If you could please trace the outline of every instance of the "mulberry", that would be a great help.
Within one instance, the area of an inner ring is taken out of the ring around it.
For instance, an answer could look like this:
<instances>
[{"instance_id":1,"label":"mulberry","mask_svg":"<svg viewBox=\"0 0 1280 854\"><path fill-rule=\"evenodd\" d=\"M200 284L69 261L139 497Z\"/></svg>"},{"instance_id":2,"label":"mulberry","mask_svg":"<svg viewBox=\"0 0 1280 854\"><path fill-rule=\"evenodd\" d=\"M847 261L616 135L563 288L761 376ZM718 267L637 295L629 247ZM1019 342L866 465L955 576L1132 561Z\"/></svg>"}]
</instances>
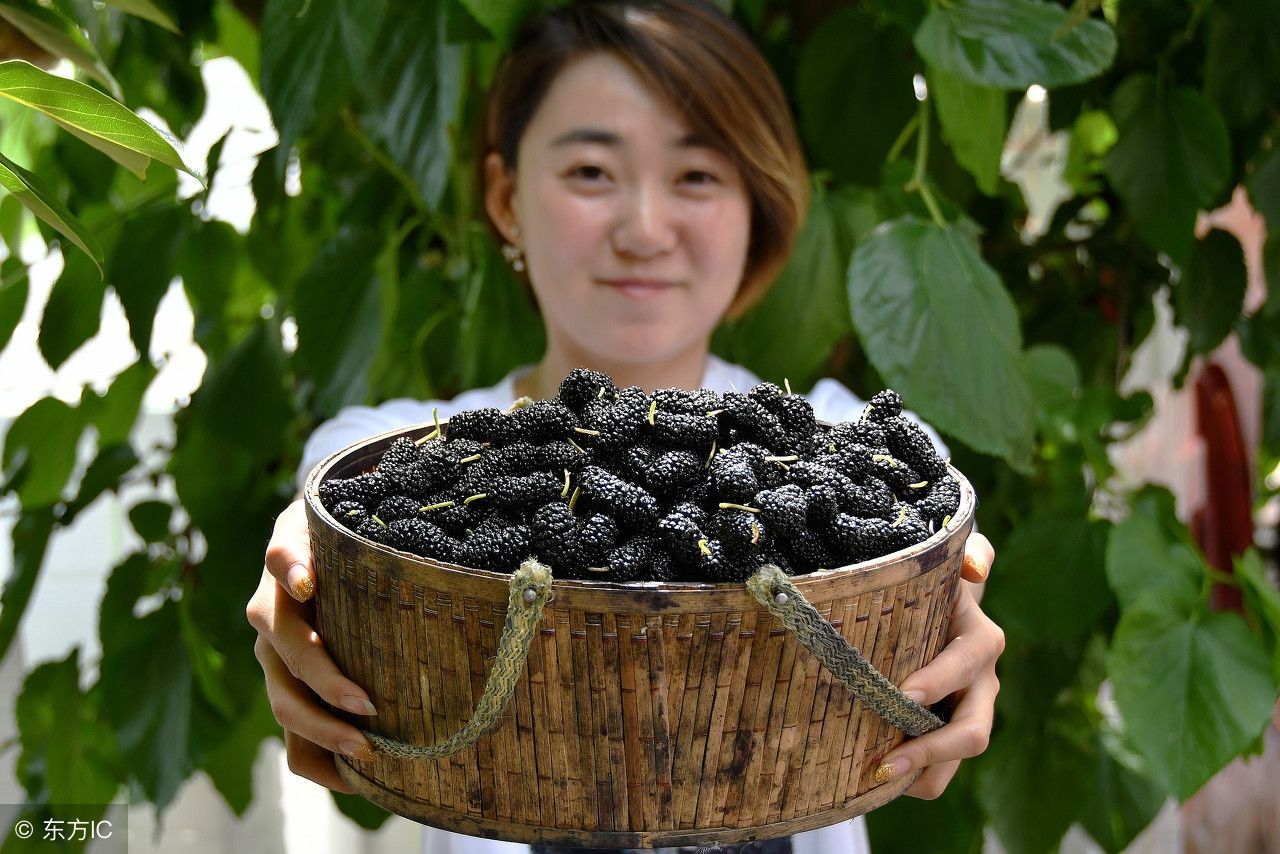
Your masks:
<instances>
[{"instance_id":1,"label":"mulberry","mask_svg":"<svg viewBox=\"0 0 1280 854\"><path fill-rule=\"evenodd\" d=\"M611 517L602 513L595 513L582 522L576 532L585 566L594 566L606 563L610 552L617 544L618 530L617 522Z\"/></svg>"},{"instance_id":2,"label":"mulberry","mask_svg":"<svg viewBox=\"0 0 1280 854\"><path fill-rule=\"evenodd\" d=\"M647 472L647 483L654 494L660 497L671 497L683 493L697 481L705 476L702 458L688 451L670 451L662 454L653 460Z\"/></svg>"},{"instance_id":3,"label":"mulberry","mask_svg":"<svg viewBox=\"0 0 1280 854\"><path fill-rule=\"evenodd\" d=\"M339 501L331 511L332 515L347 528L355 530L369 515L364 506L354 501Z\"/></svg>"},{"instance_id":4,"label":"mulberry","mask_svg":"<svg viewBox=\"0 0 1280 854\"><path fill-rule=\"evenodd\" d=\"M356 531L359 535L379 543L386 543L388 538L388 526L383 522L371 515L361 522Z\"/></svg>"},{"instance_id":5,"label":"mulberry","mask_svg":"<svg viewBox=\"0 0 1280 854\"><path fill-rule=\"evenodd\" d=\"M319 487L319 495L323 506L331 511L341 501L354 501L367 508L376 506L379 501L389 493L390 486L385 476L377 472L368 472L351 478L322 481Z\"/></svg>"},{"instance_id":6,"label":"mulberry","mask_svg":"<svg viewBox=\"0 0 1280 854\"><path fill-rule=\"evenodd\" d=\"M578 521L566 504L562 502L545 504L534 513L530 526L531 534L531 546L534 554L550 566L558 577L577 577L587 562L580 547L578 533Z\"/></svg>"},{"instance_id":7,"label":"mulberry","mask_svg":"<svg viewBox=\"0 0 1280 854\"><path fill-rule=\"evenodd\" d=\"M388 524L386 544L401 550L447 562L456 562L459 554L460 543L437 526L420 518L402 518Z\"/></svg>"},{"instance_id":8,"label":"mulberry","mask_svg":"<svg viewBox=\"0 0 1280 854\"><path fill-rule=\"evenodd\" d=\"M761 509L760 517L770 531L775 533L779 538L788 539L795 537L806 528L809 503L806 493L802 488L794 484L788 484L775 489L760 490L752 500L750 505Z\"/></svg>"},{"instance_id":9,"label":"mulberry","mask_svg":"<svg viewBox=\"0 0 1280 854\"><path fill-rule=\"evenodd\" d=\"M936 448L922 428L913 421L900 417L884 421L885 443L892 454L926 478L937 478L945 474L946 466L939 456Z\"/></svg>"},{"instance_id":10,"label":"mulberry","mask_svg":"<svg viewBox=\"0 0 1280 854\"><path fill-rule=\"evenodd\" d=\"M712 519L711 532L715 538L719 540L728 556L738 563L750 563L750 556L763 552L769 544L769 538L765 526L756 513L736 508L726 508L718 511Z\"/></svg>"},{"instance_id":11,"label":"mulberry","mask_svg":"<svg viewBox=\"0 0 1280 854\"><path fill-rule=\"evenodd\" d=\"M446 436L451 441L466 439L481 443L489 443L502 424L505 416L499 409L491 407L460 412L449 418L446 428Z\"/></svg>"},{"instance_id":12,"label":"mulberry","mask_svg":"<svg viewBox=\"0 0 1280 854\"><path fill-rule=\"evenodd\" d=\"M925 520L934 521L941 525L948 517L953 515L958 511L960 502L960 490L958 482L952 475L947 474L930 482L924 495L915 505Z\"/></svg>"},{"instance_id":13,"label":"mulberry","mask_svg":"<svg viewBox=\"0 0 1280 854\"><path fill-rule=\"evenodd\" d=\"M651 417L651 431L655 441L667 447L691 451L704 456L718 438L719 424L715 418L702 415L675 413L655 410L650 413Z\"/></svg>"},{"instance_id":14,"label":"mulberry","mask_svg":"<svg viewBox=\"0 0 1280 854\"><path fill-rule=\"evenodd\" d=\"M414 441L402 435L394 440L383 454L376 469L384 472L389 469L397 469L406 467L417 462L422 456L419 448Z\"/></svg>"},{"instance_id":15,"label":"mulberry","mask_svg":"<svg viewBox=\"0 0 1280 854\"><path fill-rule=\"evenodd\" d=\"M495 507L510 510L530 509L541 506L560 497L563 487L562 480L548 472L535 472L529 475L500 477L493 479L486 491L468 496L467 500L489 500Z\"/></svg>"},{"instance_id":16,"label":"mulberry","mask_svg":"<svg viewBox=\"0 0 1280 854\"><path fill-rule=\"evenodd\" d=\"M513 573L528 555L531 548L531 535L529 526L521 524L511 524L509 520L491 516L475 530L462 544L459 555L466 565L497 572Z\"/></svg>"},{"instance_id":17,"label":"mulberry","mask_svg":"<svg viewBox=\"0 0 1280 854\"><path fill-rule=\"evenodd\" d=\"M656 544L652 537L639 536L612 550L609 555L607 565L608 571L603 579L618 582L629 582L643 579L651 564Z\"/></svg>"},{"instance_id":18,"label":"mulberry","mask_svg":"<svg viewBox=\"0 0 1280 854\"><path fill-rule=\"evenodd\" d=\"M641 487L624 480L597 466L588 465L579 473L578 482L583 494L592 505L614 517L624 526L635 532L649 527L657 520L658 506L656 499Z\"/></svg>"},{"instance_id":19,"label":"mulberry","mask_svg":"<svg viewBox=\"0 0 1280 854\"><path fill-rule=\"evenodd\" d=\"M540 444L557 440L566 440L574 435L575 428L579 426L577 417L567 406L554 401L533 401L527 405L506 413L490 440L497 446L508 445L521 439L534 444Z\"/></svg>"},{"instance_id":20,"label":"mulberry","mask_svg":"<svg viewBox=\"0 0 1280 854\"><path fill-rule=\"evenodd\" d=\"M704 416L722 407L722 401L718 394L707 389L689 390L674 388L665 388L654 391L653 400L661 410L699 416Z\"/></svg>"},{"instance_id":21,"label":"mulberry","mask_svg":"<svg viewBox=\"0 0 1280 854\"><path fill-rule=\"evenodd\" d=\"M416 516L421 505L418 500L402 495L395 495L387 498L380 502L375 512L379 519L388 525L395 520L410 518Z\"/></svg>"},{"instance_id":22,"label":"mulberry","mask_svg":"<svg viewBox=\"0 0 1280 854\"><path fill-rule=\"evenodd\" d=\"M708 516L701 508L689 503L676 504L657 524L657 538L677 565L683 567L693 567L702 559L698 541L705 539L704 530L708 524Z\"/></svg>"},{"instance_id":23,"label":"mulberry","mask_svg":"<svg viewBox=\"0 0 1280 854\"><path fill-rule=\"evenodd\" d=\"M866 418L872 421L883 421L900 415L902 410L902 401L898 393L890 389L884 389L873 396L868 403L869 408Z\"/></svg>"},{"instance_id":24,"label":"mulberry","mask_svg":"<svg viewBox=\"0 0 1280 854\"><path fill-rule=\"evenodd\" d=\"M723 412L720 417L722 444L727 445L739 443L744 439L771 449L782 450L791 446L779 419L749 395L735 392L727 392L722 397ZM737 431L735 435L726 434L726 429Z\"/></svg>"},{"instance_id":25,"label":"mulberry","mask_svg":"<svg viewBox=\"0 0 1280 854\"><path fill-rule=\"evenodd\" d=\"M588 403L606 397L611 399L617 392L617 386L607 374L583 368L574 368L561 382L557 396L558 400L576 414L581 415Z\"/></svg>"}]
</instances>

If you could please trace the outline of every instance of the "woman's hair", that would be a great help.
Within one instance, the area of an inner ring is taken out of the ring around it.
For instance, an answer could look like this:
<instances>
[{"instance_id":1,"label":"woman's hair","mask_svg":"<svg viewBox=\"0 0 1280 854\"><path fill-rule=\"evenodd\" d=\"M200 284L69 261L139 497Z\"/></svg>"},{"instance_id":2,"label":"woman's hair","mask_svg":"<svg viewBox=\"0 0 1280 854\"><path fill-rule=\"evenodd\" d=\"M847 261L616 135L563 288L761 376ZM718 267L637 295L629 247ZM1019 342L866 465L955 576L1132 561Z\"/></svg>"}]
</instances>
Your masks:
<instances>
[{"instance_id":1,"label":"woman's hair","mask_svg":"<svg viewBox=\"0 0 1280 854\"><path fill-rule=\"evenodd\" d=\"M738 167L751 200L751 231L743 280L727 315L737 317L767 290L789 255L807 210L809 194L808 174L788 104L775 74L750 40L732 20L707 0L582 0L526 20L495 75L480 126L480 156L476 157L477 185L483 195L485 152L498 151L508 172L516 172L518 143L554 79L572 60L595 52L611 52L626 62L656 91L666 96L694 132L722 150Z\"/></svg>"}]
</instances>

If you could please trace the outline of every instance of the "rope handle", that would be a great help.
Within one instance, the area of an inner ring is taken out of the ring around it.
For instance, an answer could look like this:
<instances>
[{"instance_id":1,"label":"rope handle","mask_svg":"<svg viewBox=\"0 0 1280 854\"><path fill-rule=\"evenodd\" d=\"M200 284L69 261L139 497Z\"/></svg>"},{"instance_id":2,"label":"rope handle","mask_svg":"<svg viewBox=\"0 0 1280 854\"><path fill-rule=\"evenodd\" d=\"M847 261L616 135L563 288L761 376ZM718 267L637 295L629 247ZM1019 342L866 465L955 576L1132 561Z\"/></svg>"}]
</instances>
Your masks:
<instances>
[{"instance_id":1,"label":"rope handle","mask_svg":"<svg viewBox=\"0 0 1280 854\"><path fill-rule=\"evenodd\" d=\"M807 601L801 592L777 565L765 564L745 582L753 596L784 624L804 647L817 657L822 664L868 706L885 720L911 736L918 736L941 727L944 722L926 707L909 698L884 676Z\"/></svg>"},{"instance_id":2,"label":"rope handle","mask_svg":"<svg viewBox=\"0 0 1280 854\"><path fill-rule=\"evenodd\" d=\"M380 752L400 758L443 758L462 750L496 727L513 694L528 655L532 639L545 607L552 597L551 589L552 575L549 568L530 558L513 574L509 587L508 607L504 627L495 655L495 663L470 719L454 734L430 746L413 745L365 730L365 734Z\"/></svg>"}]
</instances>

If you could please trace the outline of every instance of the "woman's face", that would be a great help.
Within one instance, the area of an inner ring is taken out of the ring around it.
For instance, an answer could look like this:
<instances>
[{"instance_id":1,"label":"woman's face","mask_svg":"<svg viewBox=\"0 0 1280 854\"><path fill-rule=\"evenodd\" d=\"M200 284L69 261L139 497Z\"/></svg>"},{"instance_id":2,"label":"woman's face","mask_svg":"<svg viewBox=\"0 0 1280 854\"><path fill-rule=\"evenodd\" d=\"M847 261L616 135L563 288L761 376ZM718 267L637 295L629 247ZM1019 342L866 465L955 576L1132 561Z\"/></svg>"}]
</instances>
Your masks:
<instances>
[{"instance_id":1,"label":"woman's face","mask_svg":"<svg viewBox=\"0 0 1280 854\"><path fill-rule=\"evenodd\" d=\"M546 322L550 345L593 364L658 362L705 347L710 335L734 297L743 276L750 231L750 200L737 169L724 154L700 143L668 102L650 89L618 57L600 52L574 61L557 76L519 142L518 166L507 204L495 218L510 241L512 219L520 230L513 242L523 248L529 277Z\"/></svg>"}]
</instances>

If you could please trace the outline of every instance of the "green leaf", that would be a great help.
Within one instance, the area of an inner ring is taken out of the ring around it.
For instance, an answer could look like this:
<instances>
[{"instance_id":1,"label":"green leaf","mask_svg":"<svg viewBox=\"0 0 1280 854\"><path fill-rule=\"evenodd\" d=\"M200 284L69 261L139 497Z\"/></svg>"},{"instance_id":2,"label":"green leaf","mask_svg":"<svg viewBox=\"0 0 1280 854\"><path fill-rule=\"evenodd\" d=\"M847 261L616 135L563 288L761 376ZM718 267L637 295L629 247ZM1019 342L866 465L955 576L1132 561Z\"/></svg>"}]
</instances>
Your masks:
<instances>
[{"instance_id":1,"label":"green leaf","mask_svg":"<svg viewBox=\"0 0 1280 854\"><path fill-rule=\"evenodd\" d=\"M1107 577L1123 608L1128 609L1150 594L1183 603L1188 607L1199 597L1206 570L1203 560L1185 539L1185 531L1174 514L1172 497L1163 490L1149 489L1134 501L1130 516L1112 529L1108 539L1106 557Z\"/></svg>"},{"instance_id":2,"label":"green leaf","mask_svg":"<svg viewBox=\"0 0 1280 854\"><path fill-rule=\"evenodd\" d=\"M11 535L14 560L13 568L0 596L0 660L4 657L9 649L36 583L54 524L53 511L47 507L23 512L18 518Z\"/></svg>"},{"instance_id":3,"label":"green leaf","mask_svg":"<svg viewBox=\"0 0 1280 854\"><path fill-rule=\"evenodd\" d=\"M472 255L476 264L467 277L459 335L460 384L464 388L482 387L496 382L517 365L535 361L545 348L545 329L536 312L527 287L515 281L510 269L486 235L476 232L471 235Z\"/></svg>"},{"instance_id":4,"label":"green leaf","mask_svg":"<svg viewBox=\"0 0 1280 854\"><path fill-rule=\"evenodd\" d=\"M224 673L226 667L223 655L211 645L191 612L191 595L187 594L177 602L182 641L188 654L197 686L210 705L226 719L232 719L237 715L226 685Z\"/></svg>"},{"instance_id":5,"label":"green leaf","mask_svg":"<svg viewBox=\"0 0 1280 854\"><path fill-rule=\"evenodd\" d=\"M1255 548L1251 548L1234 560L1235 574L1240 583L1246 610L1258 628L1258 632L1272 650L1273 676L1280 681L1280 590L1269 580L1263 560Z\"/></svg>"},{"instance_id":6,"label":"green leaf","mask_svg":"<svg viewBox=\"0 0 1280 854\"><path fill-rule=\"evenodd\" d=\"M170 522L173 509L169 503L159 500L151 500L138 503L129 509L128 514L130 522L135 531L148 543L164 542L168 537L170 532Z\"/></svg>"},{"instance_id":7,"label":"green leaf","mask_svg":"<svg viewBox=\"0 0 1280 854\"><path fill-rule=\"evenodd\" d=\"M1094 630L1114 600L1106 580L1107 524L1086 518L1087 507L1074 506L1060 507L1049 506L1038 509L1020 523L1000 546L999 561L1001 567L999 583L991 585L983 606L1003 628L1042 643L1069 643Z\"/></svg>"},{"instance_id":8,"label":"green leaf","mask_svg":"<svg viewBox=\"0 0 1280 854\"><path fill-rule=\"evenodd\" d=\"M1243 128L1253 124L1272 103L1275 90L1280 84L1280 7L1273 3L1250 0L1218 0L1209 8L1207 48L1204 60L1204 91L1231 126Z\"/></svg>"},{"instance_id":9,"label":"green leaf","mask_svg":"<svg viewBox=\"0 0 1280 854\"><path fill-rule=\"evenodd\" d=\"M1280 233L1280 143L1275 143L1252 167L1251 172L1245 182L1252 205L1265 219L1269 230L1273 233Z\"/></svg>"},{"instance_id":10,"label":"green leaf","mask_svg":"<svg viewBox=\"0 0 1280 854\"><path fill-rule=\"evenodd\" d=\"M1104 166L1103 156L1113 147L1118 138L1118 132L1110 116L1101 110L1092 110L1079 113L1073 124L1066 163L1063 169L1063 180L1079 193L1094 192L1099 183L1093 177L1102 174Z\"/></svg>"},{"instance_id":11,"label":"green leaf","mask_svg":"<svg viewBox=\"0 0 1280 854\"><path fill-rule=\"evenodd\" d=\"M1097 756L1097 768L1090 776L1090 793L1079 809L1079 819L1082 826L1107 854L1121 854L1139 834L1148 827L1162 808L1167 798L1166 792L1150 778L1150 774L1128 747L1123 745L1119 733L1103 722L1095 729L1093 753Z\"/></svg>"},{"instance_id":12,"label":"green leaf","mask_svg":"<svg viewBox=\"0 0 1280 854\"><path fill-rule=\"evenodd\" d=\"M105 446L124 443L128 441L142 405L146 390L156 375L156 369L145 359L140 359L113 379L107 393L100 397L94 395L85 398L82 404L88 421L97 428L99 446Z\"/></svg>"},{"instance_id":13,"label":"green leaf","mask_svg":"<svg viewBox=\"0 0 1280 854\"><path fill-rule=\"evenodd\" d=\"M367 373L376 355L381 321L378 280L373 267L383 244L378 234L368 229L344 228L322 247L314 262L296 285L294 311L298 327L298 346L295 357L300 367L312 376L317 390L317 403L323 412L333 414L343 406L364 402L368 392Z\"/></svg>"},{"instance_id":14,"label":"green leaf","mask_svg":"<svg viewBox=\"0 0 1280 854\"><path fill-rule=\"evenodd\" d=\"M67 507L59 521L64 526L70 526L75 517L97 499L104 492L118 490L123 476L138 464L139 459L127 443L107 446L102 448L91 462L82 479L77 496Z\"/></svg>"},{"instance_id":15,"label":"green leaf","mask_svg":"<svg viewBox=\"0 0 1280 854\"><path fill-rule=\"evenodd\" d=\"M182 636L177 604L171 600L145 616L133 620L102 615L99 622L102 644L100 671L104 715L114 729L121 751L148 799L163 810L196 766L200 752L194 743L204 735L198 727L200 712L194 675L186 644L173 642ZM125 565L120 566L108 582L108 595ZM128 597L112 599L118 607Z\"/></svg>"},{"instance_id":16,"label":"green leaf","mask_svg":"<svg viewBox=\"0 0 1280 854\"><path fill-rule=\"evenodd\" d=\"M974 178L980 190L989 197L998 195L1000 164L1008 123L1005 93L998 89L975 85L942 69L930 68L927 73L928 88L937 110L943 137L951 147L956 159Z\"/></svg>"},{"instance_id":17,"label":"green leaf","mask_svg":"<svg viewBox=\"0 0 1280 854\"><path fill-rule=\"evenodd\" d=\"M814 191L806 220L788 263L763 299L739 320L724 327L718 334L716 350L727 358L745 365L760 376L780 384L785 377L798 389L808 388L821 376L830 351L839 339L852 332L845 276L854 243L870 231L881 216L874 193L849 186L830 194L819 185ZM763 347L761 342L791 340L791 347Z\"/></svg>"},{"instance_id":18,"label":"green leaf","mask_svg":"<svg viewBox=\"0 0 1280 854\"><path fill-rule=\"evenodd\" d=\"M1256 740L1270 721L1277 694L1265 653L1238 614L1231 612L1211 613L1203 602L1189 607L1187 601L1151 595L1143 597L1136 606L1124 610L1107 657L1107 667L1113 681L1116 703L1127 725L1127 735L1161 783L1181 799L1189 798L1212 776Z\"/></svg>"},{"instance_id":19,"label":"green leaf","mask_svg":"<svg viewBox=\"0 0 1280 854\"><path fill-rule=\"evenodd\" d=\"M391 815L388 811L357 795L350 795L330 789L335 804L341 812L365 830L372 831L379 829Z\"/></svg>"},{"instance_id":20,"label":"green leaf","mask_svg":"<svg viewBox=\"0 0 1280 854\"><path fill-rule=\"evenodd\" d=\"M1061 346L1048 344L1030 346L1024 351L1023 368L1037 413L1044 412L1064 413L1074 408L1081 396L1082 382L1079 369L1070 352Z\"/></svg>"},{"instance_id":21,"label":"green leaf","mask_svg":"<svg viewBox=\"0 0 1280 854\"><path fill-rule=\"evenodd\" d=\"M1079 805L1088 795L1093 762L1074 740L1060 731L1061 723L1052 720L1003 728L994 735L977 773L977 794L983 809L1005 849L1011 852L1044 852L1056 850L1061 839L1078 816ZM1033 790L1036 797L1026 796Z\"/></svg>"},{"instance_id":22,"label":"green leaf","mask_svg":"<svg viewBox=\"0 0 1280 854\"><path fill-rule=\"evenodd\" d=\"M1081 82L1098 76L1110 66L1116 54L1116 35L1104 22L1090 17L1071 26L1066 8L1037 0L949 0L932 6L914 37L915 46L930 65L949 72L974 85L1021 91L1036 83L1049 89Z\"/></svg>"},{"instance_id":23,"label":"green leaf","mask_svg":"<svg viewBox=\"0 0 1280 854\"><path fill-rule=\"evenodd\" d=\"M422 199L431 210L437 209L448 185L453 149L453 136L450 131L459 118L464 79L464 48L444 42L444 4L413 3L402 13L390 18L380 48L379 70L384 80L375 90L375 101L361 114L373 137L382 142L391 158L414 182Z\"/></svg>"},{"instance_id":24,"label":"green leaf","mask_svg":"<svg viewBox=\"0 0 1280 854\"><path fill-rule=\"evenodd\" d=\"M156 311L177 272L177 255L186 235L189 216L180 207L164 207L130 218L125 224L108 263L107 274L119 297L129 323L130 338L140 354L148 354Z\"/></svg>"},{"instance_id":25,"label":"green leaf","mask_svg":"<svg viewBox=\"0 0 1280 854\"><path fill-rule=\"evenodd\" d=\"M509 43L519 23L535 6L534 0L461 0L462 4L470 13L475 20L479 22L503 44Z\"/></svg>"},{"instance_id":26,"label":"green leaf","mask_svg":"<svg viewBox=\"0 0 1280 854\"><path fill-rule=\"evenodd\" d=\"M122 96L119 85L99 55L97 50L75 21L64 15L55 8L41 5L33 0L6 0L0 7L0 17L25 35L33 42L52 54L69 60L105 86L118 101Z\"/></svg>"},{"instance_id":27,"label":"green leaf","mask_svg":"<svg viewBox=\"0 0 1280 854\"><path fill-rule=\"evenodd\" d=\"M98 270L89 263L90 259L78 253L69 253L64 256L64 267L53 287L43 312L37 341L40 352L51 368L57 369L66 359L99 331L105 292L105 285Z\"/></svg>"},{"instance_id":28,"label":"green leaf","mask_svg":"<svg viewBox=\"0 0 1280 854\"><path fill-rule=\"evenodd\" d=\"M29 280L26 269L15 256L10 256L0 268L0 274L4 275L0 283L0 353L4 350L11 338L24 312L29 292Z\"/></svg>"},{"instance_id":29,"label":"green leaf","mask_svg":"<svg viewBox=\"0 0 1280 854\"><path fill-rule=\"evenodd\" d=\"M210 53L214 55L222 54L232 58L243 68L255 87L259 85L260 77L260 38L258 30L230 0L220 0L213 7L213 18L216 25L217 39L208 45Z\"/></svg>"},{"instance_id":30,"label":"green leaf","mask_svg":"<svg viewBox=\"0 0 1280 854\"><path fill-rule=\"evenodd\" d=\"M310 126L313 120L329 112L344 98L355 81L367 79L369 62L373 58L376 39L386 12L387 0L338 0L326 3L313 3L308 0L274 0L266 5L261 28L261 88L272 115L280 140L273 163L276 176L282 175L291 149L298 136Z\"/></svg>"},{"instance_id":31,"label":"green leaf","mask_svg":"<svg viewBox=\"0 0 1280 854\"><path fill-rule=\"evenodd\" d=\"M917 107L911 95L913 66L903 59L909 52L908 36L898 27L878 26L872 16L858 9L842 9L828 16L805 42L797 64L795 85L797 110L805 141L820 165L830 168L838 180L874 185L879 181L882 164L901 128L913 117Z\"/></svg>"},{"instance_id":32,"label":"green leaf","mask_svg":"<svg viewBox=\"0 0 1280 854\"><path fill-rule=\"evenodd\" d=\"M855 250L848 277L853 322L868 357L887 383L901 393L908 406L936 428L954 436L977 451L1002 457L1023 470L1029 466L1033 428L1031 397L1021 366L1021 336L1016 311L996 272L987 265L969 240L953 226L944 227L907 218L885 223Z\"/></svg>"},{"instance_id":33,"label":"green leaf","mask_svg":"<svg viewBox=\"0 0 1280 854\"><path fill-rule=\"evenodd\" d=\"M44 780L47 801L57 804L105 804L111 801L124 781L124 771L110 731L98 720L93 696L81 693L77 646L64 659L40 665L27 675L14 707L22 752L18 760L18 775L25 781Z\"/></svg>"},{"instance_id":34,"label":"green leaf","mask_svg":"<svg viewBox=\"0 0 1280 854\"><path fill-rule=\"evenodd\" d=\"M24 510L50 506L58 501L75 467L77 444L83 428L82 417L79 411L54 398L44 398L29 407L14 420L4 438L3 467L7 472L20 451L25 451L28 456L29 471L17 489Z\"/></svg>"},{"instance_id":35,"label":"green leaf","mask_svg":"<svg viewBox=\"0 0 1280 854\"><path fill-rule=\"evenodd\" d=\"M0 186L41 219L66 237L92 259L101 275L103 262L103 252L96 239L80 221L58 200L56 196L39 177L17 165L0 154Z\"/></svg>"},{"instance_id":36,"label":"green leaf","mask_svg":"<svg viewBox=\"0 0 1280 854\"><path fill-rule=\"evenodd\" d=\"M1236 237L1225 231L1215 229L1193 245L1181 279L1177 282L1175 295L1179 323L1190 331L1190 348L1197 353L1208 353L1218 346L1230 331L1242 311L1247 283L1247 276L1242 247Z\"/></svg>"},{"instance_id":37,"label":"green leaf","mask_svg":"<svg viewBox=\"0 0 1280 854\"><path fill-rule=\"evenodd\" d=\"M21 60L0 61L0 95L43 113L83 141L103 152L140 178L144 178L147 165L152 159L186 172L204 183L204 178L185 164L177 150L177 142L140 118L123 105L87 85L55 76Z\"/></svg>"},{"instance_id":38,"label":"green leaf","mask_svg":"<svg viewBox=\"0 0 1280 854\"><path fill-rule=\"evenodd\" d=\"M1230 178L1231 162L1229 135L1220 115L1202 95L1186 87L1161 87L1154 76L1142 74L1130 76L1114 91L1111 106L1120 137L1105 159L1105 172L1126 206L1140 234L1153 247L1168 254L1179 266L1185 261L1193 244L1196 213L1214 202Z\"/></svg>"},{"instance_id":39,"label":"green leaf","mask_svg":"<svg viewBox=\"0 0 1280 854\"><path fill-rule=\"evenodd\" d=\"M928 801L910 797L899 797L867 814L866 819L872 850L876 852L946 852L950 854L981 854L983 847L983 830L984 816L975 796L973 780L974 762L963 762L960 766L955 777L938 799Z\"/></svg>"},{"instance_id":40,"label":"green leaf","mask_svg":"<svg viewBox=\"0 0 1280 854\"><path fill-rule=\"evenodd\" d=\"M175 34L181 35L177 26L169 15L159 6L151 0L103 0L107 5L115 7L129 14L142 18L158 25Z\"/></svg>"},{"instance_id":41,"label":"green leaf","mask_svg":"<svg viewBox=\"0 0 1280 854\"><path fill-rule=\"evenodd\" d=\"M272 736L279 737L281 730L272 713L265 691L259 690L249 702L239 704L234 728L223 741L209 752L201 766L236 815L243 817L253 800L253 766L260 745L264 739Z\"/></svg>"}]
</instances>

